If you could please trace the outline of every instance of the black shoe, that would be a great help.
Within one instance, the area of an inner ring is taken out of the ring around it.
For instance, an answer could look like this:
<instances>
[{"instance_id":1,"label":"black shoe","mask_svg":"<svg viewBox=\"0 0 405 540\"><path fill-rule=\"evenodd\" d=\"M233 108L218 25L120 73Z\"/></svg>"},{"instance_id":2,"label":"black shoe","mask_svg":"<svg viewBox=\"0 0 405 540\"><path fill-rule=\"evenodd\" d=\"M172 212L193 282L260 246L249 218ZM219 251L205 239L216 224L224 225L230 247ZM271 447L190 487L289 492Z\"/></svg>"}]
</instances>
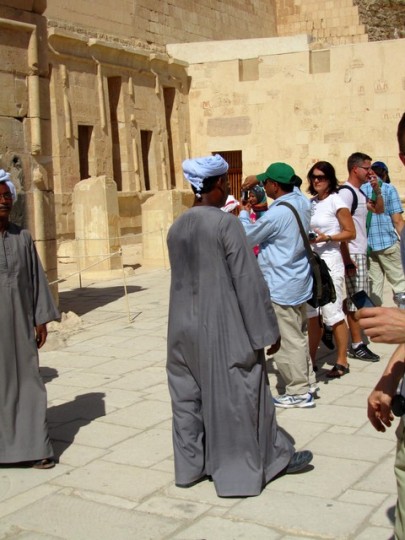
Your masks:
<instances>
[{"instance_id":1,"label":"black shoe","mask_svg":"<svg viewBox=\"0 0 405 540\"><path fill-rule=\"evenodd\" d=\"M377 362L380 360L380 356L379 356L374 353L363 343L356 348L350 347L348 351L347 352L349 357L373 362Z\"/></svg>"},{"instance_id":2,"label":"black shoe","mask_svg":"<svg viewBox=\"0 0 405 540\"><path fill-rule=\"evenodd\" d=\"M326 347L330 350L334 350L335 346L333 340L333 334L332 327L328 326L329 325L324 325L323 328L322 341Z\"/></svg>"},{"instance_id":3,"label":"black shoe","mask_svg":"<svg viewBox=\"0 0 405 540\"><path fill-rule=\"evenodd\" d=\"M313 455L311 451L307 450L301 451L296 451L292 457L285 471L285 474L293 474L299 472L307 467L308 464L312 461Z\"/></svg>"}]
</instances>

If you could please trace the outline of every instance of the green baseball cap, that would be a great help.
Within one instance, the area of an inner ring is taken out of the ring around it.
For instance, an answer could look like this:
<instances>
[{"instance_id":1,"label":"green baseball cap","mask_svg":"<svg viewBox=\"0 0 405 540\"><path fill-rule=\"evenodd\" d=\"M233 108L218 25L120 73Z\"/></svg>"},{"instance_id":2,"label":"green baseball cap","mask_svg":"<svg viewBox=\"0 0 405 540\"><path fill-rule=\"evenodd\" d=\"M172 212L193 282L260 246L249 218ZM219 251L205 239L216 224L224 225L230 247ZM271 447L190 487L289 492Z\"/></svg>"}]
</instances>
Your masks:
<instances>
[{"instance_id":1,"label":"green baseball cap","mask_svg":"<svg viewBox=\"0 0 405 540\"><path fill-rule=\"evenodd\" d=\"M276 182L285 184L289 184L294 183L294 179L295 175L294 169L289 165L281 162L271 164L264 173L256 175L259 182L265 182L266 180L270 180Z\"/></svg>"}]
</instances>

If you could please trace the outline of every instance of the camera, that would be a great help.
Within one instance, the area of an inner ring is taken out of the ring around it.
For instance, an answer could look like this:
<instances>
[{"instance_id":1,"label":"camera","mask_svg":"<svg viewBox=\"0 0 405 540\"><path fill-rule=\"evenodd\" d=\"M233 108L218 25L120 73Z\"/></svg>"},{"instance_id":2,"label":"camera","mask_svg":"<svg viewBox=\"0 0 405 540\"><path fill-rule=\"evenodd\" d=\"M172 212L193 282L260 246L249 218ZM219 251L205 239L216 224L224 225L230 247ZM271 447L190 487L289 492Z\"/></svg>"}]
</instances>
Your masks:
<instances>
[{"instance_id":1,"label":"camera","mask_svg":"<svg viewBox=\"0 0 405 540\"><path fill-rule=\"evenodd\" d=\"M241 198L242 202L246 203L248 200L248 191L246 190L242 190L241 193Z\"/></svg>"},{"instance_id":2,"label":"camera","mask_svg":"<svg viewBox=\"0 0 405 540\"><path fill-rule=\"evenodd\" d=\"M393 396L391 403L391 409L394 415L398 417L404 416L405 412L405 397L400 394L397 394Z\"/></svg>"},{"instance_id":3,"label":"camera","mask_svg":"<svg viewBox=\"0 0 405 540\"><path fill-rule=\"evenodd\" d=\"M318 236L316 232L312 231L311 230L308 234L308 239L311 240L315 240L317 237Z\"/></svg>"}]
</instances>

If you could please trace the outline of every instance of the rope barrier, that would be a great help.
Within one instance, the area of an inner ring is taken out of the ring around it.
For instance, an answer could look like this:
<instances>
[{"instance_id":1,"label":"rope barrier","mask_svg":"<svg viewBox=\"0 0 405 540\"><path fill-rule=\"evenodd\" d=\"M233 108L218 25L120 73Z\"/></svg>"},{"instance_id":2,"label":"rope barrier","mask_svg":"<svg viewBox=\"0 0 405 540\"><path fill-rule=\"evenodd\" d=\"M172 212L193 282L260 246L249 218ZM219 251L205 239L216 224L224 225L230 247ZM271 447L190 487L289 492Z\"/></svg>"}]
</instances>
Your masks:
<instances>
[{"instance_id":1,"label":"rope barrier","mask_svg":"<svg viewBox=\"0 0 405 540\"><path fill-rule=\"evenodd\" d=\"M53 281L48 284L52 285L66 281L71 277L72 277L81 273L111 258L116 255L122 255L122 250L113 253L109 255L103 256L104 258L82 269L67 276L68 277L58 279ZM95 255L91 257L95 257L98 255ZM74 258L76 257L72 257L70 258Z\"/></svg>"},{"instance_id":2,"label":"rope barrier","mask_svg":"<svg viewBox=\"0 0 405 540\"><path fill-rule=\"evenodd\" d=\"M112 253L107 256L103 256L103 258L97 262L80 269L80 270L71 274L64 278L59 279L51 282L49 285L52 285L63 282L72 277L76 275L80 275L80 288L82 288L81 275L83 272L98 265L103 262L117 255L122 256L122 248L118 251ZM128 321L131 322L131 317L126 280L124 267L122 263L122 257L121 260L121 267L123 278L123 282L124 294L126 302L126 306L128 318Z\"/></svg>"},{"instance_id":3,"label":"rope barrier","mask_svg":"<svg viewBox=\"0 0 405 540\"><path fill-rule=\"evenodd\" d=\"M132 322L131 317L125 272L122 256L123 252L122 247L119 250L109 254L64 255L58 256L58 260L65 259L72 259L77 262L78 270L62 278L50 282L49 285L55 285L66 281L75 276L79 276L79 288L82 288L82 274L92 268L116 256L120 256L124 292L126 303L126 308L128 316L128 321ZM90 238L79 238L64 240L57 242L57 248L64 244L75 244L77 251L79 242L109 241L122 239L126 240L147 235L159 234L161 238L164 263L165 268L167 263L165 249L165 232L167 236L168 229L161 227L160 229L146 233L136 233L128 235L124 235L113 237L92 239ZM102 258L82 269L80 261L84 259L93 259L100 256ZM126 244L129 245L141 245L141 241L135 244Z\"/></svg>"}]
</instances>

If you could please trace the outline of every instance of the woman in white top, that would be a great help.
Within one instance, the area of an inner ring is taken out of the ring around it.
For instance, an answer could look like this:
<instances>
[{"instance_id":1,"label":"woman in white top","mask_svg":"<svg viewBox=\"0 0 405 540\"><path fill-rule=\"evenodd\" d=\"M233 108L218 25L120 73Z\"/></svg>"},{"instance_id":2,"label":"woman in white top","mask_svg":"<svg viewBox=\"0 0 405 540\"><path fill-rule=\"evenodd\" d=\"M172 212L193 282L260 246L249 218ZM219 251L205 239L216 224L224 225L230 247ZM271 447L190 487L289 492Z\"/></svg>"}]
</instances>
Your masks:
<instances>
[{"instance_id":1,"label":"woman in white top","mask_svg":"<svg viewBox=\"0 0 405 540\"><path fill-rule=\"evenodd\" d=\"M324 323L332 327L337 351L336 363L326 375L331 378L337 378L349 372L349 366L347 358L348 330L343 309L345 270L340 250L340 243L354 239L356 235L354 223L349 209L338 194L338 182L334 168L329 162L321 161L314 164L309 171L307 176L309 183L308 192L314 196L311 200L311 229L317 236L312 242L312 247L328 265L336 290L336 301L320 308L321 315ZM316 370L315 356L322 336L322 327L318 309L307 306L310 356Z\"/></svg>"}]
</instances>

